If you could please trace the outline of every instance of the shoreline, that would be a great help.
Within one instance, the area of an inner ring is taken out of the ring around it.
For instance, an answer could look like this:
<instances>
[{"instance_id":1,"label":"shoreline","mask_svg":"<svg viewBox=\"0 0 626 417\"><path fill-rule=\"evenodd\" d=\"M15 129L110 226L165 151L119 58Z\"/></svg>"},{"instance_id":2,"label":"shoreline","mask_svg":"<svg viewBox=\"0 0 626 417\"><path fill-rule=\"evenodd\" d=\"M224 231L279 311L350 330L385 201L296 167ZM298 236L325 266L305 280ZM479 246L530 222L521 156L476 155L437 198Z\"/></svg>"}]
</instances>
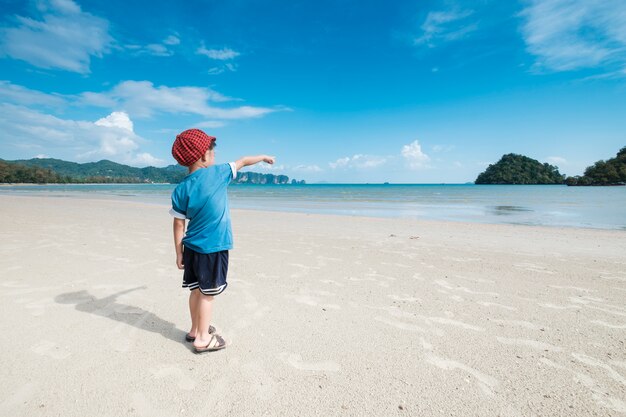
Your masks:
<instances>
[{"instance_id":1,"label":"shoreline","mask_svg":"<svg viewBox=\"0 0 626 417\"><path fill-rule=\"evenodd\" d=\"M307 215L336 216L343 218L350 218L403 220L411 222L426 222L475 225L497 225L515 227L578 230L592 230L622 232L626 231L626 226L616 227L601 227L565 225L546 225L536 224L495 222L440 219L435 219L424 217L421 218L409 216L389 215L373 215L357 214L337 212L322 212L308 211L305 209L266 208L230 207L234 210L267 212L270 213L291 213ZM145 196L139 197L136 195L98 194L56 195L20 194L7 194L0 193L0 198L5 197L27 198L66 199L90 201L117 201L127 203L145 204L151 206L155 206L169 207L168 202L150 200Z\"/></svg>"}]
</instances>

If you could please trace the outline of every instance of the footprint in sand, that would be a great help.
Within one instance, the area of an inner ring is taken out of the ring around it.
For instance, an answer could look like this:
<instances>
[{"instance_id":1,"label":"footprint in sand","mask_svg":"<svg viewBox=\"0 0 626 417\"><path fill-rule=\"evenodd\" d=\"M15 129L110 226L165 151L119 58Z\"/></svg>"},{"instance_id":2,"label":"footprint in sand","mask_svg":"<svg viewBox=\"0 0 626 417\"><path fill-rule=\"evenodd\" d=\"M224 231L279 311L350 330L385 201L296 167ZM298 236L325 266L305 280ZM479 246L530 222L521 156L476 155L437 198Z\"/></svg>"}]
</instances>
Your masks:
<instances>
[{"instance_id":1,"label":"footprint in sand","mask_svg":"<svg viewBox=\"0 0 626 417\"><path fill-rule=\"evenodd\" d=\"M550 288L561 289L569 289L573 290L587 293L592 292L596 292L596 290L593 290L585 288L573 286L565 286L553 285L549 285Z\"/></svg>"},{"instance_id":2,"label":"footprint in sand","mask_svg":"<svg viewBox=\"0 0 626 417\"><path fill-rule=\"evenodd\" d=\"M613 324L609 323L599 320L591 320L590 322L601 326L613 329L626 329L626 324Z\"/></svg>"},{"instance_id":3,"label":"footprint in sand","mask_svg":"<svg viewBox=\"0 0 626 417\"><path fill-rule=\"evenodd\" d=\"M487 279L475 277L468 277L461 275L454 275L455 278L458 278L473 282L482 283L488 283L492 284L496 281Z\"/></svg>"},{"instance_id":4,"label":"footprint in sand","mask_svg":"<svg viewBox=\"0 0 626 417\"><path fill-rule=\"evenodd\" d=\"M385 275L374 272L370 273L368 273L365 275L375 278L384 279L390 281L396 281L397 279L396 277Z\"/></svg>"},{"instance_id":5,"label":"footprint in sand","mask_svg":"<svg viewBox=\"0 0 626 417\"><path fill-rule=\"evenodd\" d=\"M424 279L421 275L420 273L414 273L412 277L414 280L423 281L424 281Z\"/></svg>"},{"instance_id":6,"label":"footprint in sand","mask_svg":"<svg viewBox=\"0 0 626 417\"><path fill-rule=\"evenodd\" d=\"M485 395L494 396L494 389L499 385L498 380L465 364L449 359L439 357L433 354L427 354L425 359L427 363L429 363L441 369L448 370L460 370L474 377L476 380L478 386Z\"/></svg>"},{"instance_id":7,"label":"footprint in sand","mask_svg":"<svg viewBox=\"0 0 626 417\"><path fill-rule=\"evenodd\" d=\"M572 353L572 356L578 361L590 366L597 367L604 369L611 378L622 385L626 387L626 378L622 377L622 375L616 371L611 367L605 363L595 358L586 355L581 353Z\"/></svg>"},{"instance_id":8,"label":"footprint in sand","mask_svg":"<svg viewBox=\"0 0 626 417\"><path fill-rule=\"evenodd\" d=\"M183 370L175 366L163 366L158 369L152 369L151 371L155 378L159 379L166 378L170 378L174 380L179 388L183 390L192 390L196 387L196 383L190 378L185 374Z\"/></svg>"},{"instance_id":9,"label":"footprint in sand","mask_svg":"<svg viewBox=\"0 0 626 417\"><path fill-rule=\"evenodd\" d=\"M404 294L405 295L388 294L390 295L386 295L391 299L395 301L406 302L416 302L421 301L421 299Z\"/></svg>"},{"instance_id":10,"label":"footprint in sand","mask_svg":"<svg viewBox=\"0 0 626 417\"><path fill-rule=\"evenodd\" d=\"M38 387L36 383L28 383L21 386L11 395L6 395L8 390L3 392L3 400L0 406L0 414L7 416L12 415L20 415L14 409L22 406L34 397Z\"/></svg>"},{"instance_id":11,"label":"footprint in sand","mask_svg":"<svg viewBox=\"0 0 626 417\"><path fill-rule=\"evenodd\" d=\"M405 319L419 320L427 324L436 334L440 334L440 330L434 327L433 323L449 325L475 331L483 332L485 329L481 327L469 324L453 319L449 317L449 312L446 312L448 317L437 317L425 316L414 313L405 312L395 307L384 308L387 313L393 317ZM421 331L425 330L418 326L408 325L406 323L390 321L386 323L395 327L402 328L409 330L414 326L413 330ZM383 322L386 322L377 317L376 320Z\"/></svg>"},{"instance_id":12,"label":"footprint in sand","mask_svg":"<svg viewBox=\"0 0 626 417\"><path fill-rule=\"evenodd\" d=\"M290 295L292 296L286 295L285 297L293 300L298 303L306 305L315 307L319 307L327 309L339 310L341 307L336 304L323 304L319 298L304 294L298 295Z\"/></svg>"},{"instance_id":13,"label":"footprint in sand","mask_svg":"<svg viewBox=\"0 0 626 417\"><path fill-rule=\"evenodd\" d=\"M27 288L16 289L8 292L7 291L6 295L13 296L23 295L30 294L38 292L48 292L62 288L59 286L51 286L47 287Z\"/></svg>"},{"instance_id":14,"label":"footprint in sand","mask_svg":"<svg viewBox=\"0 0 626 417\"><path fill-rule=\"evenodd\" d=\"M530 322L521 320L509 320L495 319L490 320L495 323L512 325L513 326L523 327L528 329L535 330L539 329L540 328L536 325Z\"/></svg>"},{"instance_id":15,"label":"footprint in sand","mask_svg":"<svg viewBox=\"0 0 626 417\"><path fill-rule=\"evenodd\" d=\"M418 326L414 324L403 322L398 320L394 320L378 316L374 318L374 320L395 328L407 331L425 333L429 331L422 327Z\"/></svg>"},{"instance_id":16,"label":"footprint in sand","mask_svg":"<svg viewBox=\"0 0 626 417\"><path fill-rule=\"evenodd\" d=\"M546 358L541 358L540 361L544 364L553 368L570 372L574 374L574 381L581 384L591 391L592 398L595 400L598 405L622 413L626 413L626 402L620 399L609 397L605 389L594 379L587 375L556 363ZM581 354L572 354L575 355L579 355L579 358L582 358L582 362L592 366L596 366L597 360Z\"/></svg>"},{"instance_id":17,"label":"footprint in sand","mask_svg":"<svg viewBox=\"0 0 626 417\"><path fill-rule=\"evenodd\" d=\"M50 357L54 359L59 360L65 359L71 356L71 352L67 349L51 341L44 340L31 347L31 351L39 355L44 356Z\"/></svg>"},{"instance_id":18,"label":"footprint in sand","mask_svg":"<svg viewBox=\"0 0 626 417\"><path fill-rule=\"evenodd\" d=\"M595 309L595 310L602 311L606 313L623 317L626 317L626 312L617 311L611 310L601 307L599 307L591 305L588 305L584 307L586 308Z\"/></svg>"},{"instance_id":19,"label":"footprint in sand","mask_svg":"<svg viewBox=\"0 0 626 417\"><path fill-rule=\"evenodd\" d=\"M466 287L460 286L454 286L448 282L444 280L436 280L434 283L448 290L461 291L469 294L480 295L487 295L497 297L499 296L499 293L493 292L474 291Z\"/></svg>"},{"instance_id":20,"label":"footprint in sand","mask_svg":"<svg viewBox=\"0 0 626 417\"><path fill-rule=\"evenodd\" d=\"M446 256L442 259L458 262L464 263L471 262L479 262L482 260L479 258L462 258Z\"/></svg>"},{"instance_id":21,"label":"footprint in sand","mask_svg":"<svg viewBox=\"0 0 626 417\"><path fill-rule=\"evenodd\" d=\"M271 372L263 366L263 361L254 361L241 365L239 368L247 381L251 381L247 385L247 387L256 398L261 402L266 402L270 401L277 391L276 382L272 376Z\"/></svg>"},{"instance_id":22,"label":"footprint in sand","mask_svg":"<svg viewBox=\"0 0 626 417\"><path fill-rule=\"evenodd\" d=\"M559 352L563 350L561 347L555 346L547 343L531 340L499 337L496 337L497 341L503 344L519 346L526 347L537 350L550 351Z\"/></svg>"},{"instance_id":23,"label":"footprint in sand","mask_svg":"<svg viewBox=\"0 0 626 417\"><path fill-rule=\"evenodd\" d=\"M412 266L400 263L392 263L382 262L381 265L385 265L394 267L407 268L407 269L412 268Z\"/></svg>"},{"instance_id":24,"label":"footprint in sand","mask_svg":"<svg viewBox=\"0 0 626 417\"><path fill-rule=\"evenodd\" d=\"M140 393L135 393L132 397L132 406L131 411L141 417L147 417L162 416L165 414L162 410L154 408L154 401L149 400L144 394Z\"/></svg>"},{"instance_id":25,"label":"footprint in sand","mask_svg":"<svg viewBox=\"0 0 626 417\"><path fill-rule=\"evenodd\" d=\"M562 310L571 309L571 308L576 309L581 308L580 306L576 305L557 305L550 303L538 303L538 305L542 307L547 308L558 310Z\"/></svg>"},{"instance_id":26,"label":"footprint in sand","mask_svg":"<svg viewBox=\"0 0 626 417\"><path fill-rule=\"evenodd\" d=\"M606 275L600 275L599 277L606 280L610 280L622 282L626 282L626 278L614 276Z\"/></svg>"},{"instance_id":27,"label":"footprint in sand","mask_svg":"<svg viewBox=\"0 0 626 417\"><path fill-rule=\"evenodd\" d=\"M481 302L477 302L477 304L487 307L491 307L492 306L501 308L512 311L516 311L517 309L514 307L493 302L489 302L479 301Z\"/></svg>"},{"instance_id":28,"label":"footprint in sand","mask_svg":"<svg viewBox=\"0 0 626 417\"><path fill-rule=\"evenodd\" d=\"M549 270L545 267L543 266L530 263L521 263L519 264L514 264L513 266L517 268L523 269L528 271L533 272L548 274L552 275L557 273L555 271Z\"/></svg>"},{"instance_id":29,"label":"footprint in sand","mask_svg":"<svg viewBox=\"0 0 626 417\"><path fill-rule=\"evenodd\" d=\"M328 372L341 372L341 366L335 362L331 361L311 362L304 362L300 354L281 353L278 357L292 367L299 370L305 371Z\"/></svg>"},{"instance_id":30,"label":"footprint in sand","mask_svg":"<svg viewBox=\"0 0 626 417\"><path fill-rule=\"evenodd\" d=\"M47 297L25 304L25 308L29 310L33 316L40 316L46 313L46 309L57 305L52 298Z\"/></svg>"},{"instance_id":31,"label":"footprint in sand","mask_svg":"<svg viewBox=\"0 0 626 417\"><path fill-rule=\"evenodd\" d=\"M269 306L265 306L256 310L253 314L244 316L238 319L233 326L233 330L238 330L247 328L251 326L256 322L262 319L271 309ZM231 337L237 333L235 331L231 331L230 334Z\"/></svg>"},{"instance_id":32,"label":"footprint in sand","mask_svg":"<svg viewBox=\"0 0 626 417\"><path fill-rule=\"evenodd\" d=\"M362 278L352 277L348 277L347 279L348 281L357 282L368 282L366 281L372 282L376 282L377 280L373 278Z\"/></svg>"},{"instance_id":33,"label":"footprint in sand","mask_svg":"<svg viewBox=\"0 0 626 417\"><path fill-rule=\"evenodd\" d=\"M333 280L327 279L325 280L320 280L320 282L326 284L330 284L334 285L338 287L344 287L345 285L339 282Z\"/></svg>"}]
</instances>

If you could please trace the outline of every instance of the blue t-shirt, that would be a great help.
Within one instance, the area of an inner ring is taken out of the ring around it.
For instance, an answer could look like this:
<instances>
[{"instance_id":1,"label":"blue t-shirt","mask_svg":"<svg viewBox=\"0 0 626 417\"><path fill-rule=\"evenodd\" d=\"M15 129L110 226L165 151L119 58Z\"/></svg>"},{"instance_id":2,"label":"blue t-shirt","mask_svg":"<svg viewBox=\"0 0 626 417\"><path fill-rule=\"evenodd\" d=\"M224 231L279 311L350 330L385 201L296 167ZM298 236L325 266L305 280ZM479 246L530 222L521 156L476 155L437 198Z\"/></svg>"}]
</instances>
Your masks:
<instances>
[{"instance_id":1,"label":"blue t-shirt","mask_svg":"<svg viewBox=\"0 0 626 417\"><path fill-rule=\"evenodd\" d=\"M201 168L186 176L177 186L172 194L172 208L169 213L175 217L189 220L188 226L183 242L184 246L200 253L210 253L232 249L233 241L227 194L227 188L230 181L236 177L236 168L234 163L230 163Z\"/></svg>"}]
</instances>

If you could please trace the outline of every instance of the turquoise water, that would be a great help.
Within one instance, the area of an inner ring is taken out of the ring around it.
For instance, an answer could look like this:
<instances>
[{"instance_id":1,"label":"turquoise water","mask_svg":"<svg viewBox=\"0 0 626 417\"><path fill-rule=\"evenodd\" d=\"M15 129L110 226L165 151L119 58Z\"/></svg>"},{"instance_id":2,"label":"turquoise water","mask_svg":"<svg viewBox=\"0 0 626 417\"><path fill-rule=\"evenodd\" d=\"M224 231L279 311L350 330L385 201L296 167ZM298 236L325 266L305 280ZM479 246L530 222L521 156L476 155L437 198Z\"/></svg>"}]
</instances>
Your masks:
<instances>
[{"instance_id":1,"label":"turquoise water","mask_svg":"<svg viewBox=\"0 0 626 417\"><path fill-rule=\"evenodd\" d=\"M320 185L294 186L231 185L229 189L231 207L236 208L381 217L396 217L470 222L582 227L626 230L626 187L513 186L503 185L364 185ZM175 185L147 184L107 184L103 185L70 185L16 186L0 187L0 194L52 196L133 200L169 206L169 196Z\"/></svg>"}]
</instances>

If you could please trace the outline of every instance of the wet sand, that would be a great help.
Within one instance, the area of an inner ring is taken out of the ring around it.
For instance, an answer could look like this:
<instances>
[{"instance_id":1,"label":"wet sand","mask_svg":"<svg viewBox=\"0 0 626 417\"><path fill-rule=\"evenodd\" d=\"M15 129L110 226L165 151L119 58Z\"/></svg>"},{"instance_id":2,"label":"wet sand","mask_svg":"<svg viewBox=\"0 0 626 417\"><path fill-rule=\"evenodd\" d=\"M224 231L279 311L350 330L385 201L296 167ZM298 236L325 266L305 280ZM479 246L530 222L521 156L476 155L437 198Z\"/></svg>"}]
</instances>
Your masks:
<instances>
[{"instance_id":1,"label":"wet sand","mask_svg":"<svg viewBox=\"0 0 626 417\"><path fill-rule=\"evenodd\" d=\"M0 281L3 377L0 381L0 415L13 416L263 416L389 416L475 416L620 416L626 413L626 231L515 226L350 217L238 210L232 212L236 248L231 252L228 290L216 299L214 323L231 345L224 351L196 356L183 338L188 326L187 291L181 288L181 272L175 268L170 217L166 207L128 202L61 198L1 196Z\"/></svg>"}]
</instances>

